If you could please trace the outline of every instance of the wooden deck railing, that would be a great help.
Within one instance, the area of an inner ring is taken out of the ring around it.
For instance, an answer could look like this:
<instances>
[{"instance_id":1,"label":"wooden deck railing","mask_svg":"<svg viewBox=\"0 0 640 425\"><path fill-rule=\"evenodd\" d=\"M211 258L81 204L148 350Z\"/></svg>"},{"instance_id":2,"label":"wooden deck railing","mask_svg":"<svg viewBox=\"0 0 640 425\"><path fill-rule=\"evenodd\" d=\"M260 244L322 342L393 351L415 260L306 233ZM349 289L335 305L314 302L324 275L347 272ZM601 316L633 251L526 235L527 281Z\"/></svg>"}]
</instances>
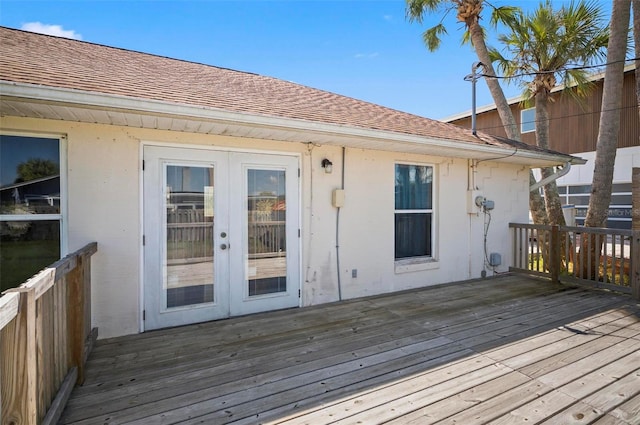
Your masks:
<instances>
[{"instance_id":1,"label":"wooden deck railing","mask_svg":"<svg viewBox=\"0 0 640 425\"><path fill-rule=\"evenodd\" d=\"M56 423L74 384L84 382L84 363L98 331L91 329L91 285L90 258L97 250L97 243L93 242L60 260L37 274L17 288L7 290L0 298L0 424L31 425Z\"/></svg>"},{"instance_id":2,"label":"wooden deck railing","mask_svg":"<svg viewBox=\"0 0 640 425\"><path fill-rule=\"evenodd\" d=\"M532 274L549 276L554 281L584 284L631 294L637 299L640 299L640 231L615 229L560 226L549 226L528 224L510 223L509 227L513 229L513 264L509 270Z\"/></svg>"}]
</instances>

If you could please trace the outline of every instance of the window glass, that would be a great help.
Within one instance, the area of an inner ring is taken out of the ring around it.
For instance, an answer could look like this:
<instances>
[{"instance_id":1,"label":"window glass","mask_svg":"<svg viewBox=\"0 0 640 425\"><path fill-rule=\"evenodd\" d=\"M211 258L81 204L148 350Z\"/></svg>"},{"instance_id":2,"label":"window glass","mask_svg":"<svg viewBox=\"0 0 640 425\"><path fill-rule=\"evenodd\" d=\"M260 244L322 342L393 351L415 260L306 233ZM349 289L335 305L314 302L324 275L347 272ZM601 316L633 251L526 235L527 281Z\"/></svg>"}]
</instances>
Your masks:
<instances>
[{"instance_id":1,"label":"window glass","mask_svg":"<svg viewBox=\"0 0 640 425\"><path fill-rule=\"evenodd\" d=\"M58 139L11 136L1 135L0 140L0 214L60 214L60 155Z\"/></svg>"},{"instance_id":2,"label":"window glass","mask_svg":"<svg viewBox=\"0 0 640 425\"><path fill-rule=\"evenodd\" d=\"M615 192L627 192L631 193L632 191L632 183L614 183L612 186L612 191Z\"/></svg>"},{"instance_id":3,"label":"window glass","mask_svg":"<svg viewBox=\"0 0 640 425\"><path fill-rule=\"evenodd\" d=\"M60 139L52 138L0 135L0 286L2 290L20 285L42 269L58 260L61 256L62 213L61 192L61 156Z\"/></svg>"},{"instance_id":4,"label":"window glass","mask_svg":"<svg viewBox=\"0 0 640 425\"><path fill-rule=\"evenodd\" d=\"M571 204L578 206L584 205L588 205L589 203L589 196L569 196L568 199L568 203Z\"/></svg>"},{"instance_id":5,"label":"window glass","mask_svg":"<svg viewBox=\"0 0 640 425\"><path fill-rule=\"evenodd\" d=\"M422 165L396 164L395 169L395 260L419 257L433 257L433 167Z\"/></svg>"},{"instance_id":6,"label":"window glass","mask_svg":"<svg viewBox=\"0 0 640 425\"><path fill-rule=\"evenodd\" d=\"M612 195L610 204L613 205L632 205L632 195L614 195L616 194Z\"/></svg>"},{"instance_id":7,"label":"window glass","mask_svg":"<svg viewBox=\"0 0 640 425\"><path fill-rule=\"evenodd\" d=\"M569 186L569 193L572 194L590 194L591 190L591 186L589 185L583 185L579 186Z\"/></svg>"},{"instance_id":8,"label":"window glass","mask_svg":"<svg viewBox=\"0 0 640 425\"><path fill-rule=\"evenodd\" d=\"M411 209L432 209L432 197L431 193L432 187L432 167L427 166L409 165L399 165L396 165L395 208L404 210Z\"/></svg>"},{"instance_id":9,"label":"window glass","mask_svg":"<svg viewBox=\"0 0 640 425\"><path fill-rule=\"evenodd\" d=\"M23 283L36 273L60 259L60 223L56 220L51 221L0 221L0 291L18 286Z\"/></svg>"},{"instance_id":10,"label":"window glass","mask_svg":"<svg viewBox=\"0 0 640 425\"><path fill-rule=\"evenodd\" d=\"M397 213L395 216L395 258L399 259L432 255L431 248L431 214L425 213L408 214L406 213Z\"/></svg>"},{"instance_id":11,"label":"window glass","mask_svg":"<svg viewBox=\"0 0 640 425\"><path fill-rule=\"evenodd\" d=\"M535 131L535 121L536 117L535 112L535 108L528 108L530 109L525 109L521 111L521 133L531 132Z\"/></svg>"}]
</instances>

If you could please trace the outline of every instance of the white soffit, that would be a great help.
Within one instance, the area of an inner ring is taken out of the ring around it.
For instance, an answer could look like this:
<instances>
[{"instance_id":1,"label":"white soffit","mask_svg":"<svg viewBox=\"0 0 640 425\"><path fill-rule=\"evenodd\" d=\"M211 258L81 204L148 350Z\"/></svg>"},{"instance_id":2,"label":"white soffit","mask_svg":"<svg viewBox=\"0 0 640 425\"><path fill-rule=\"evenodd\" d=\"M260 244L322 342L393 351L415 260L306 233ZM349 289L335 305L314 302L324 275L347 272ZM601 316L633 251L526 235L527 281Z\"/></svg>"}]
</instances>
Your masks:
<instances>
[{"instance_id":1,"label":"white soffit","mask_svg":"<svg viewBox=\"0 0 640 425\"><path fill-rule=\"evenodd\" d=\"M74 90L0 82L0 115L38 118L175 131L314 144L344 146L354 148L421 154L436 156L486 160L491 159L535 167L564 164L569 157L562 155L552 155L530 151L517 151L512 148L424 137L415 135L294 119L233 112L202 107L172 104L157 101L136 99L128 97L81 92Z\"/></svg>"}]
</instances>

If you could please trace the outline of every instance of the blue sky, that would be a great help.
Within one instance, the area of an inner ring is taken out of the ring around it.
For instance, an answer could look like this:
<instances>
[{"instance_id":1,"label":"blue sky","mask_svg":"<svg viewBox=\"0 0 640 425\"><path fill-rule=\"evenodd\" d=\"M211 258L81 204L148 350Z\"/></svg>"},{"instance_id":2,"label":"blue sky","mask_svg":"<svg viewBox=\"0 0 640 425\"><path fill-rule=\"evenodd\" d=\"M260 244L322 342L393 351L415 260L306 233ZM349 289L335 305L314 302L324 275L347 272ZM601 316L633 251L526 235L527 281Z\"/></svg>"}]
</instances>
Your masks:
<instances>
[{"instance_id":1,"label":"blue sky","mask_svg":"<svg viewBox=\"0 0 640 425\"><path fill-rule=\"evenodd\" d=\"M422 24L410 23L405 19L405 2L401 0L260 0L138 1L110 0L94 1L0 0L0 25L13 28L23 28L30 23L59 26L58 30L67 31L66 36L96 43L270 76L372 102L403 111L438 119L471 109L471 84L463 79L477 59L470 47L461 45L462 26L455 21L455 13L445 21L449 32L438 52L430 54L422 43L421 33L439 20L439 15L430 18ZM477 94L479 106L492 103L484 82L479 82ZM493 5L517 4L524 8L531 8L539 4L537 0L504 1L496 0ZM506 96L515 96L520 92L515 86L505 86Z\"/></svg>"}]
</instances>

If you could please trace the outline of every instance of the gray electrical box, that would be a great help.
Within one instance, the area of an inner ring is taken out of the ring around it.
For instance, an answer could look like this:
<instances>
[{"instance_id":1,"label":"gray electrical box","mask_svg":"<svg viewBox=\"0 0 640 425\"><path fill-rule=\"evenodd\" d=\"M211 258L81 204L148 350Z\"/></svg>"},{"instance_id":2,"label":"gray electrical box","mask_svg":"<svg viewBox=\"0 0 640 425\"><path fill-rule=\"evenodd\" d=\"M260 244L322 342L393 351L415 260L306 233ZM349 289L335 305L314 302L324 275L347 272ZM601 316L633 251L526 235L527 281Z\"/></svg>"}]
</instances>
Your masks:
<instances>
[{"instance_id":1,"label":"gray electrical box","mask_svg":"<svg viewBox=\"0 0 640 425\"><path fill-rule=\"evenodd\" d=\"M493 267L501 265L501 254L499 253L491 253L489 257L489 262L491 264L489 265Z\"/></svg>"}]
</instances>

